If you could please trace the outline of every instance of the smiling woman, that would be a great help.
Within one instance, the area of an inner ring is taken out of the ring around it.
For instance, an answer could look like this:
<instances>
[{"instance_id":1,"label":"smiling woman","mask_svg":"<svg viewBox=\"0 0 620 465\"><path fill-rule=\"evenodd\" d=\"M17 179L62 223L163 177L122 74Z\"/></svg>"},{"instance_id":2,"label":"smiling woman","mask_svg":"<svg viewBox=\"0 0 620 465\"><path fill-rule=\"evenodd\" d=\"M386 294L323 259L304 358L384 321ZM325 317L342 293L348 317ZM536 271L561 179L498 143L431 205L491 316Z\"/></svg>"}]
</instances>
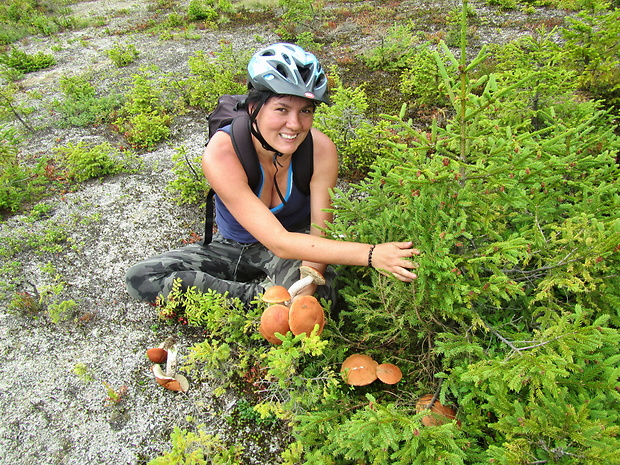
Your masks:
<instances>
[{"instance_id":1,"label":"smiling woman","mask_svg":"<svg viewBox=\"0 0 620 465\"><path fill-rule=\"evenodd\" d=\"M127 274L127 286L130 293L140 300L155 301L159 295L167 296L175 280L180 279L183 287L193 286L202 291L210 289L236 297L248 304L272 285L291 286L300 279L300 266L309 266L326 276L326 284L311 283L299 292L297 296L317 294L333 302L337 299L333 287L334 274L328 264L372 266L405 282L413 280L416 276L410 269L416 265L407 259L418 253L411 242L388 243L376 245L325 239L323 231L327 223L332 221L330 190L335 186L338 174L338 159L335 145L326 135L312 127L315 107L321 103L328 103L326 75L316 57L293 44L275 44L255 53L248 66L248 94L242 106L247 112L248 136L261 172L261 179L257 187L251 187L231 135L234 125L225 126L213 135L203 153L203 172L215 193L217 232L209 244L194 244L149 259L132 267ZM309 136L312 143L312 162L309 193L297 186L294 168L301 151L300 146Z\"/></svg>"}]
</instances>

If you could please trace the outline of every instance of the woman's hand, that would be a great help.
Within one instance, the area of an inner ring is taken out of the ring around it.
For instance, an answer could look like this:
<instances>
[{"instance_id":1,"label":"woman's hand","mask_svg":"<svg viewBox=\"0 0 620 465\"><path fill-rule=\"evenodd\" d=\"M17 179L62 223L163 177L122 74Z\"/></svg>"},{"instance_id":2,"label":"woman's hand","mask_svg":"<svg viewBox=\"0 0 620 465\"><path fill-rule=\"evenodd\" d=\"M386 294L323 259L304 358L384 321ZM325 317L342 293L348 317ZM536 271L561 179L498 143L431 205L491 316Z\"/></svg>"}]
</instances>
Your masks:
<instances>
[{"instance_id":1,"label":"woman's hand","mask_svg":"<svg viewBox=\"0 0 620 465\"><path fill-rule=\"evenodd\" d=\"M383 274L387 276L392 275L404 282L410 282L418 277L417 275L409 270L418 268L418 264L407 259L416 255L420 255L420 251L412 247L413 242L390 242L376 245L372 251L371 259L369 264Z\"/></svg>"}]
</instances>

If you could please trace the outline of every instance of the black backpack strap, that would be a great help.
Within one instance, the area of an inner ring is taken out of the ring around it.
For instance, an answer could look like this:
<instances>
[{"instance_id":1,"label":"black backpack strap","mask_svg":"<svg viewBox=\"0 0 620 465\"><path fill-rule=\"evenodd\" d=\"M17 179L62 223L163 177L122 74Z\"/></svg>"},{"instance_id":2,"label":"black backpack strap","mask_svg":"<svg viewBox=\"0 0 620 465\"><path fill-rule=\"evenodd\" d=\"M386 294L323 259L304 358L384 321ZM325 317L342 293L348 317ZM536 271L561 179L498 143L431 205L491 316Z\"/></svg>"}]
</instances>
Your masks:
<instances>
[{"instance_id":1,"label":"black backpack strap","mask_svg":"<svg viewBox=\"0 0 620 465\"><path fill-rule=\"evenodd\" d=\"M250 187L254 190L258 185L260 181L260 171L258 159L251 139L249 115L244 113L232 119L230 135L233 147L246 173ZM211 188L207 195L205 211L205 230L202 245L206 245L211 242L215 216L214 207L214 199L215 191Z\"/></svg>"},{"instance_id":2,"label":"black backpack strap","mask_svg":"<svg viewBox=\"0 0 620 465\"><path fill-rule=\"evenodd\" d=\"M235 118L232 123L230 134L233 146L248 178L249 185L253 191L259 185L261 176L258 158L252 140L250 126L250 119L247 113Z\"/></svg>"},{"instance_id":3,"label":"black backpack strap","mask_svg":"<svg viewBox=\"0 0 620 465\"><path fill-rule=\"evenodd\" d=\"M207 194L205 210L205 221L204 236L201 244L205 245L209 244L212 240L213 229L214 225L214 199L215 191L211 188Z\"/></svg>"}]
</instances>

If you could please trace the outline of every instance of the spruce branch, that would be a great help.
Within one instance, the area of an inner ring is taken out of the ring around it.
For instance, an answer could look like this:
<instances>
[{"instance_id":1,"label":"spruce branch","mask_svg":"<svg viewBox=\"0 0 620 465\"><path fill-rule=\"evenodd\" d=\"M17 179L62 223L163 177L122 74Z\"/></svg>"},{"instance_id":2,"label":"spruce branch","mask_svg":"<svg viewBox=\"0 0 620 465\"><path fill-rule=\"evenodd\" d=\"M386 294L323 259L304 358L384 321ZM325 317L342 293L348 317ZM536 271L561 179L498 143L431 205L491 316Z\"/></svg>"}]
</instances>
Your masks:
<instances>
[{"instance_id":1,"label":"spruce branch","mask_svg":"<svg viewBox=\"0 0 620 465\"><path fill-rule=\"evenodd\" d=\"M485 321L481 317L480 319L488 330L492 332L497 338L508 346L511 350L511 354L514 353L522 355L522 352L528 350L544 346L550 343L558 340L564 337L570 335L574 335L578 333L574 332L571 332L559 335L551 339L544 341L528 341L524 340L520 341L511 341L503 336L495 329ZM518 347L514 344L531 344L526 346Z\"/></svg>"}]
</instances>

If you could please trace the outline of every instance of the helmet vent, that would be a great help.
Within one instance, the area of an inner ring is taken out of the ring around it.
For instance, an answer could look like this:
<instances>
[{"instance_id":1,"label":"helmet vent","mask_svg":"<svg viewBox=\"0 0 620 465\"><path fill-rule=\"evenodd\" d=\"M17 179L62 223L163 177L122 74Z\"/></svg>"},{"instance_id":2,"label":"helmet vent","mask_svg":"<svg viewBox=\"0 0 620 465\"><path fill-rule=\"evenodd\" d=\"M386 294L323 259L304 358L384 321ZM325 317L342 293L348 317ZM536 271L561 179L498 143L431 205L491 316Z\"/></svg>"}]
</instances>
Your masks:
<instances>
[{"instance_id":1,"label":"helmet vent","mask_svg":"<svg viewBox=\"0 0 620 465\"><path fill-rule=\"evenodd\" d=\"M304 82L304 83L308 84L311 80L312 76L312 65L308 65L302 66L298 65L298 69L302 78Z\"/></svg>"},{"instance_id":2,"label":"helmet vent","mask_svg":"<svg viewBox=\"0 0 620 465\"><path fill-rule=\"evenodd\" d=\"M278 73L287 78L289 77L289 73L287 69L284 65L280 64L275 64L275 68Z\"/></svg>"}]
</instances>

